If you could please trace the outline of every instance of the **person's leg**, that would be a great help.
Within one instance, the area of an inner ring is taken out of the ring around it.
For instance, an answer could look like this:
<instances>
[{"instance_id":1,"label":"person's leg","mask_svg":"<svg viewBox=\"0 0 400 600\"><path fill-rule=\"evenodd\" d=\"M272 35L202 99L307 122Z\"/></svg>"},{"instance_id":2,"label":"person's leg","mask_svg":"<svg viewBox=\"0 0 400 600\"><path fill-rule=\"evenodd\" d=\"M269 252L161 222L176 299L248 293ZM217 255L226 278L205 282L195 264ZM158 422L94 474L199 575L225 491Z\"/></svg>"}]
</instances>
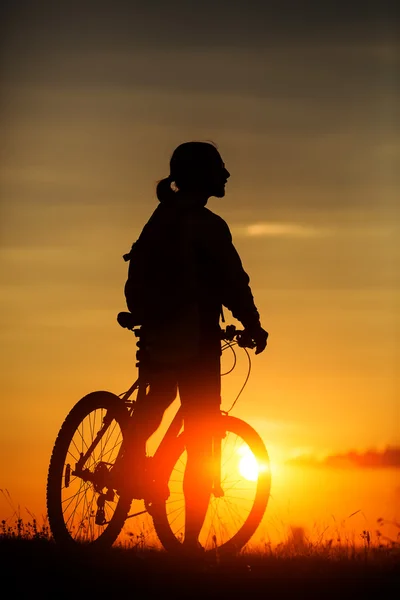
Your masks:
<instances>
[{"instance_id":1,"label":"person's leg","mask_svg":"<svg viewBox=\"0 0 400 600\"><path fill-rule=\"evenodd\" d=\"M145 474L146 444L151 435L157 430L161 423L165 412L175 399L177 394L177 376L172 370L152 365L152 369L147 368L145 376L149 386L147 394L137 399L134 412L125 437L127 443L123 460L123 469L124 476L128 476L128 486L130 481L133 488L147 484L143 479Z\"/></svg>"},{"instance_id":2,"label":"person's leg","mask_svg":"<svg viewBox=\"0 0 400 600\"><path fill-rule=\"evenodd\" d=\"M184 482L183 487L185 499L185 536L184 541L186 546L196 547L198 543L198 539L202 528L207 511L211 493L212 485L212 437L209 432L209 423L203 420L187 417L186 422L185 429L188 436L187 449L187 462L184 477ZM197 434L202 433L201 437Z\"/></svg>"},{"instance_id":3,"label":"person's leg","mask_svg":"<svg viewBox=\"0 0 400 600\"><path fill-rule=\"evenodd\" d=\"M212 487L213 473L212 449L214 432L217 431L220 414L220 354L211 348L209 353L199 360L192 362L190 366L183 370L179 380L179 387L184 417L184 427L186 439L187 461L184 477L185 515L185 535L184 542L186 546L195 548L198 544L198 539L207 511Z\"/></svg>"}]
</instances>

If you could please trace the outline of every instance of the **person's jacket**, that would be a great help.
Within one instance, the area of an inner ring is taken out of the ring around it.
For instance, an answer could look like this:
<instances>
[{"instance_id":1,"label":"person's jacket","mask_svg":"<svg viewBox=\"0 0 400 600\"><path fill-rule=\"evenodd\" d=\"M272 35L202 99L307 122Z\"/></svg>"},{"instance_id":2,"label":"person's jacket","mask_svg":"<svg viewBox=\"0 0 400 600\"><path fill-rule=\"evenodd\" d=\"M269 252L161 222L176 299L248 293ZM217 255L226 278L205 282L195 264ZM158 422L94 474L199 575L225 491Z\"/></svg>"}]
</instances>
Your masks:
<instances>
[{"instance_id":1,"label":"person's jacket","mask_svg":"<svg viewBox=\"0 0 400 600\"><path fill-rule=\"evenodd\" d=\"M229 227L223 219L203 206L194 204L187 198L181 198L177 193L176 198L160 203L145 226L139 238L132 248L129 275L125 287L125 294L129 311L134 312L136 308L138 285L144 292L144 324L165 322L182 314L189 305L196 305L199 310L202 329L214 330L218 325L222 306L228 308L234 317L246 328L253 329L259 326L259 316L249 284L249 277L243 268L240 258L233 244Z\"/></svg>"}]
</instances>

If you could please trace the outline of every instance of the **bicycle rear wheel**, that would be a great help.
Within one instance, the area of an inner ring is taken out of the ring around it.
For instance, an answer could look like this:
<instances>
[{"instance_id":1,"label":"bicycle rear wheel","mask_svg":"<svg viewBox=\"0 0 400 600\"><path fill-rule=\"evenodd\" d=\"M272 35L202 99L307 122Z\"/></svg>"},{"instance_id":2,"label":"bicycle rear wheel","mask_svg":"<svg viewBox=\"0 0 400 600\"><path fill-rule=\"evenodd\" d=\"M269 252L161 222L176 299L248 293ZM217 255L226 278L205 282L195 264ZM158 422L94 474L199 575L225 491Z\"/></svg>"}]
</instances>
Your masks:
<instances>
[{"instance_id":1,"label":"bicycle rear wheel","mask_svg":"<svg viewBox=\"0 0 400 600\"><path fill-rule=\"evenodd\" d=\"M121 497L107 486L109 473L120 452L128 417L124 404L118 396L103 390L86 395L74 406L63 423L54 446L49 467L47 483L47 508L50 528L56 543L74 546L85 544L97 547L111 546L118 536L122 528L131 504L131 498ZM87 453L87 458L83 464L79 464L79 459Z\"/></svg>"},{"instance_id":2,"label":"bicycle rear wheel","mask_svg":"<svg viewBox=\"0 0 400 600\"><path fill-rule=\"evenodd\" d=\"M231 553L238 552L249 542L263 518L269 500L271 479L268 453L261 438L252 427L240 419L223 415L225 436L221 443L221 484L223 495L218 497L212 494L199 540L207 552ZM151 510L155 529L160 541L167 551L181 552L184 534L185 502L183 492L183 476L186 464L186 452L183 432L175 441L174 446L168 451L169 461L165 474L169 479L170 498L164 503L156 504Z\"/></svg>"}]
</instances>

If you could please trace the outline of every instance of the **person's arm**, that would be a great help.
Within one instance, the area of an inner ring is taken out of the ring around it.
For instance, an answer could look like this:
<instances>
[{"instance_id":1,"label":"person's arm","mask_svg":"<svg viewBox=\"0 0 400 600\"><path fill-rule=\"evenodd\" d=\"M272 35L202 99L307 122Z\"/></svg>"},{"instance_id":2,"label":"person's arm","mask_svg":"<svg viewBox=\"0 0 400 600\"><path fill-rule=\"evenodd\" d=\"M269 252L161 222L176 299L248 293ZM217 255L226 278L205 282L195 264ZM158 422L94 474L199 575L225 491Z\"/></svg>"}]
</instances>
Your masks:
<instances>
[{"instance_id":1,"label":"person's arm","mask_svg":"<svg viewBox=\"0 0 400 600\"><path fill-rule=\"evenodd\" d=\"M235 319L239 320L248 331L254 331L260 328L260 315L255 305L253 295L249 284L250 280L242 265L241 259L232 242L232 237L228 226L224 220L217 217L213 223L213 227L208 232L205 240L205 244L210 257L215 263L221 284L222 302L232 313Z\"/></svg>"}]
</instances>

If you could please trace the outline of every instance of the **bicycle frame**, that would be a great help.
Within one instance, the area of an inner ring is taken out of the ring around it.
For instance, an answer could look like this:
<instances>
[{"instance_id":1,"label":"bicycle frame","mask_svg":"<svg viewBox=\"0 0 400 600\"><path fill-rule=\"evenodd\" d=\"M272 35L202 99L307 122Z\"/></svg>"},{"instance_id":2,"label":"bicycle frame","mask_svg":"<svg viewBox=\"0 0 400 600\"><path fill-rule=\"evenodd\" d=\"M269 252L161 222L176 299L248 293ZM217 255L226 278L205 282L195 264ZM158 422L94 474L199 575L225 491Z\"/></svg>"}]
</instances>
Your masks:
<instances>
[{"instance_id":1,"label":"bicycle frame","mask_svg":"<svg viewBox=\"0 0 400 600\"><path fill-rule=\"evenodd\" d=\"M147 395L147 389L148 385L141 374L140 369L139 350L136 355L138 360L135 367L138 367L139 372L139 376L132 386L125 393L120 396L122 401L127 405L130 418L133 418L135 402ZM154 456L154 458L162 451L172 438L177 437L183 425L183 420L181 408L179 408L173 420L170 424ZM130 400L131 395L137 390L138 391L136 400ZM137 338L140 337L140 330L133 330Z\"/></svg>"},{"instance_id":2,"label":"bicycle frame","mask_svg":"<svg viewBox=\"0 0 400 600\"><path fill-rule=\"evenodd\" d=\"M138 340L137 345L139 349L136 353L136 357L138 361L136 365L139 371L139 376L129 389L119 396L128 408L129 419L134 418L134 408L137 400L146 396L148 384L141 373L140 354L140 344ZM169 426L152 458L155 470L165 454L166 450L174 438L177 438L183 426L183 418L181 406ZM221 441L225 435L223 427L218 427L221 433L213 436L212 443L213 478L212 491L215 497L219 497L223 495L221 484ZM87 459L93 451L102 438L112 420L112 415L106 415L105 419L101 428L90 446L85 453L81 455L72 473L80 477L85 481L93 481L93 475L89 469L84 469L83 467ZM241 333L232 325L227 327L224 338L227 341L232 341L236 335ZM125 327L133 331L136 337L140 338L140 329L136 329L128 324L119 321L121 326ZM137 389L137 395L136 400L132 400L131 396ZM223 422L223 414L221 411L221 425ZM125 315L128 313L120 313L120 315Z\"/></svg>"},{"instance_id":3,"label":"bicycle frame","mask_svg":"<svg viewBox=\"0 0 400 600\"><path fill-rule=\"evenodd\" d=\"M153 459L156 470L158 464L166 454L166 450L173 439L178 437L183 425L183 419L182 408L180 407L169 425L154 454ZM140 350L137 354L138 361L136 364L139 370L139 377L129 389L120 397L129 407L129 412L130 418L134 418L134 406L137 399L146 396L148 386L146 382L140 374ZM221 484L220 460L221 452L221 441L224 436L222 433L220 437L213 436L213 473L213 492L215 496L220 496L223 494ZM130 400L131 395L137 390L138 394L136 400ZM140 338L140 330L132 329L136 336Z\"/></svg>"},{"instance_id":4,"label":"bicycle frame","mask_svg":"<svg viewBox=\"0 0 400 600\"><path fill-rule=\"evenodd\" d=\"M221 377L231 372L236 364L235 344L244 349L248 359L248 374L232 405L226 410L208 411L204 404L204 414L195 413L188 396L187 402L193 415L193 424L186 421L186 401L171 417L167 412L157 436L157 446L151 449L143 444L152 427L153 396L160 397L159 407L169 405L176 393L176 384L182 388L184 382L193 395L200 395L207 385L200 373L191 374L178 364L176 377L172 374L162 373L158 378L146 356L152 357L150 345L146 343L146 331L134 331L130 313L119 313L118 322L139 337L137 359L138 377L126 392L118 394L101 389L87 394L74 405L64 421L54 444L48 472L46 496L50 527L56 541L67 545L88 544L102 549L112 545L122 530L126 520L148 513L153 522L156 533L165 550L181 551L181 541L186 539L185 522L187 514L187 502L200 500L198 492L206 486L209 504L200 542L207 552L235 552L248 542L261 521L269 498L270 482L269 459L263 440L248 423L229 414L246 385L251 369L251 360L247 350L252 342L246 333L230 325L221 331L222 352L231 346L234 358L233 366L221 373ZM253 455L259 467L256 478L246 476L248 452ZM186 448L189 454L188 473L185 464ZM154 428L162 414L154 414ZM204 398L193 398L199 408ZM205 453L196 452L196 445L204 447Z\"/></svg>"}]
</instances>

